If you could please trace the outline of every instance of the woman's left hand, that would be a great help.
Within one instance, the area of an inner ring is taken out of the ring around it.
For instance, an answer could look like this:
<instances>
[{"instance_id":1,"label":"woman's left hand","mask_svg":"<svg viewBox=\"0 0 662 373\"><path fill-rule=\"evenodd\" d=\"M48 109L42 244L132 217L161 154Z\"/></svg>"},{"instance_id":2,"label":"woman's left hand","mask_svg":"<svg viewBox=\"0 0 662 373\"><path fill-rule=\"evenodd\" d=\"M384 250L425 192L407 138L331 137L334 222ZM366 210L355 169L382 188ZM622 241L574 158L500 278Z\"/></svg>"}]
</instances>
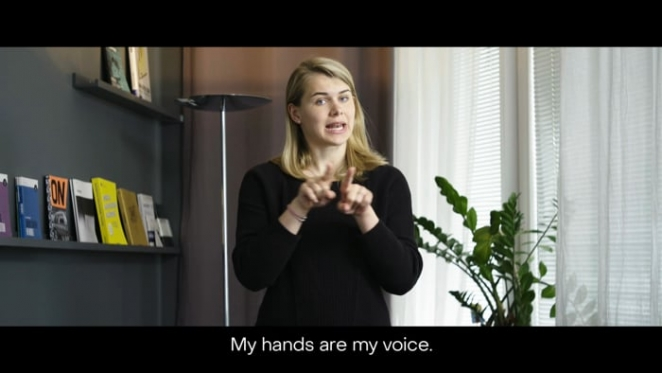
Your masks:
<instances>
[{"instance_id":1,"label":"woman's left hand","mask_svg":"<svg viewBox=\"0 0 662 373\"><path fill-rule=\"evenodd\" d=\"M338 203L338 209L342 212L346 214L358 216L362 215L367 210L371 207L373 196L372 192L360 184L353 184L352 182L356 171L356 167L350 167L345 177L342 181L340 187L340 200Z\"/></svg>"}]
</instances>

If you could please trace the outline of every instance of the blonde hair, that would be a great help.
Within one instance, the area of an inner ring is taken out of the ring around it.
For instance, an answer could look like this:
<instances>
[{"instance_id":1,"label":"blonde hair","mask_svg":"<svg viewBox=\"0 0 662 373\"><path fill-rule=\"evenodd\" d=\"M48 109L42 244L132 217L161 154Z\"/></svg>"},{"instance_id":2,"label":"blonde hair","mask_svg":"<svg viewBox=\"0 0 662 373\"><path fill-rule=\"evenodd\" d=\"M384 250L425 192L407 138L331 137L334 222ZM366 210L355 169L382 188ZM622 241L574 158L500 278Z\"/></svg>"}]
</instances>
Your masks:
<instances>
[{"instance_id":1,"label":"blonde hair","mask_svg":"<svg viewBox=\"0 0 662 373\"><path fill-rule=\"evenodd\" d=\"M289 103L300 107L309 77L315 74L323 74L331 78L339 79L349 86L356 107L353 131L347 143L345 160L346 166L336 171L336 178L342 178L346 172L348 167L355 167L357 172L354 178L361 179L364 172L389 163L383 156L371 148L366 128L364 111L359 101L352 75L344 65L333 59L322 57L315 57L303 61L291 74L286 87L286 113ZM298 179L305 179L304 170L313 164L313 159L300 126L294 122L288 113L286 117L286 135L284 147L281 155L271 160L280 166L283 171Z\"/></svg>"}]
</instances>

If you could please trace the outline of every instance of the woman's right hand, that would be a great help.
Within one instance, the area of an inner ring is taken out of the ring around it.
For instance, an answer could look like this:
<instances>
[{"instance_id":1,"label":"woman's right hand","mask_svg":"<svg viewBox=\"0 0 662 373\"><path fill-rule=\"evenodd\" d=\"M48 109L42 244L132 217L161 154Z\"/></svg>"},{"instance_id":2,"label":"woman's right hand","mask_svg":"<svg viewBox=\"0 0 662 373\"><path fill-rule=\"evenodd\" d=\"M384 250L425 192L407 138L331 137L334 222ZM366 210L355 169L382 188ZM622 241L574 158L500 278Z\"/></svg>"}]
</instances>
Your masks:
<instances>
[{"instance_id":1,"label":"woman's right hand","mask_svg":"<svg viewBox=\"0 0 662 373\"><path fill-rule=\"evenodd\" d=\"M309 179L302 183L299 189L297 196L292 202L298 207L297 212L306 215L311 208L324 206L336 197L336 193L330 189L334 179L334 171L332 165L328 165L325 174L318 178Z\"/></svg>"}]
</instances>

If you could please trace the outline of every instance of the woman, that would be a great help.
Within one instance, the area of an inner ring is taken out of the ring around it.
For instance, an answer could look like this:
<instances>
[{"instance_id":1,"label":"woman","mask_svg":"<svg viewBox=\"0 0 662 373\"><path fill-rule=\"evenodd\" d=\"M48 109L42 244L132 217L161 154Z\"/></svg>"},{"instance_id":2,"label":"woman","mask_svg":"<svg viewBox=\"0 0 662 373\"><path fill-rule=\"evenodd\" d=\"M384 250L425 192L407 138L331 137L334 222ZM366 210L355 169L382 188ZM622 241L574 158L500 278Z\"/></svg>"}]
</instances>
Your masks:
<instances>
[{"instance_id":1,"label":"woman","mask_svg":"<svg viewBox=\"0 0 662 373\"><path fill-rule=\"evenodd\" d=\"M382 291L400 295L409 291L416 283L422 270L422 259L415 242L410 190L403 174L370 148L366 133L363 110L357 96L352 76L345 66L332 59L318 57L303 61L290 76L286 90L287 129L284 150L280 156L249 170L244 177L239 194L236 246L233 252L233 262L237 278L246 288L256 291L267 288L257 317L257 325L307 326L391 326L389 313Z\"/></svg>"}]
</instances>

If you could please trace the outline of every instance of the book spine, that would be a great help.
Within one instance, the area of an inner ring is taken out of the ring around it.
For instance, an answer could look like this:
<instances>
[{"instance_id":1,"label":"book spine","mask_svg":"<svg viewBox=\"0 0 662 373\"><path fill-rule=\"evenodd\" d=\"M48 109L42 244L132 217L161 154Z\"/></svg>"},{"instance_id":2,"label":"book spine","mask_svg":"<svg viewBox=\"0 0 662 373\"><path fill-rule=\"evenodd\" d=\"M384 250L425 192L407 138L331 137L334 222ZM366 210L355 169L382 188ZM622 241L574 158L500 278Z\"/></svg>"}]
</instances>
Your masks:
<instances>
[{"instance_id":1,"label":"book spine","mask_svg":"<svg viewBox=\"0 0 662 373\"><path fill-rule=\"evenodd\" d=\"M130 85L131 91L135 96L140 97L139 79L138 56L138 47L127 47L128 59L128 66L130 81Z\"/></svg>"},{"instance_id":2,"label":"book spine","mask_svg":"<svg viewBox=\"0 0 662 373\"><path fill-rule=\"evenodd\" d=\"M10 212L9 203L9 192L8 175L4 174L0 174L0 237L9 237L13 236L11 220L9 210Z\"/></svg>"},{"instance_id":3,"label":"book spine","mask_svg":"<svg viewBox=\"0 0 662 373\"><path fill-rule=\"evenodd\" d=\"M54 228L52 221L53 217L53 206L51 202L51 197L52 199L51 192L50 184L51 178L50 180L50 175L44 176L44 185L46 194L47 214L47 220L49 228L49 238L52 240L57 240L55 235Z\"/></svg>"},{"instance_id":4,"label":"book spine","mask_svg":"<svg viewBox=\"0 0 662 373\"><path fill-rule=\"evenodd\" d=\"M148 47L138 47L138 61L139 97L147 101L152 101L151 92L151 76L149 68Z\"/></svg>"}]
</instances>

